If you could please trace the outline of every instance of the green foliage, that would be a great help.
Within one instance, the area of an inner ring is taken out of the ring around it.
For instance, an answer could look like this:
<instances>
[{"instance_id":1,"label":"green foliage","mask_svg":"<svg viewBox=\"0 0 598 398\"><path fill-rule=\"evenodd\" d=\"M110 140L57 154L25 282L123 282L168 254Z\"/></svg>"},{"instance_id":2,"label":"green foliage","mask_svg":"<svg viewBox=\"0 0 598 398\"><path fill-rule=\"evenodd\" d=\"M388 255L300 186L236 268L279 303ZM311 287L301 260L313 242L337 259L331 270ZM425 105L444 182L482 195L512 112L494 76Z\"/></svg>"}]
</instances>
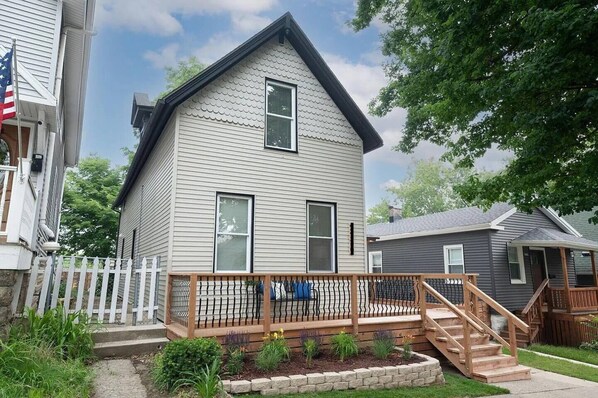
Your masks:
<instances>
[{"instance_id":1,"label":"green foliage","mask_svg":"<svg viewBox=\"0 0 598 398\"><path fill-rule=\"evenodd\" d=\"M487 206L496 201L509 202L524 210L530 210L537 206L551 206L563 214L589 210L596 205L595 191L598 174L598 56L598 10L593 2L579 0L466 2L459 0L360 0L352 24L358 30L369 26L375 19L386 23L388 28L382 35L382 52L390 58L385 70L389 82L370 105L370 112L381 117L397 107L407 108L408 115L398 150L409 153L422 141L446 146L445 159L470 167L493 146L510 152L515 156L503 172L484 181L473 175L459 191L466 200L481 200ZM598 221L596 212L593 221Z\"/></svg>"},{"instance_id":2,"label":"green foliage","mask_svg":"<svg viewBox=\"0 0 598 398\"><path fill-rule=\"evenodd\" d=\"M19 340L11 340L5 343L0 340L0 398L17 397L54 397L59 398L82 397L89 397L91 388L92 377L90 371L81 360L63 359L61 354L57 349L42 342L21 339Z\"/></svg>"},{"instance_id":3,"label":"green foliage","mask_svg":"<svg viewBox=\"0 0 598 398\"><path fill-rule=\"evenodd\" d=\"M244 365L245 355L250 339L249 333L243 331L239 332L231 331L224 337L224 344L227 356L226 370L231 375L236 375L242 372Z\"/></svg>"},{"instance_id":4,"label":"green foliage","mask_svg":"<svg viewBox=\"0 0 598 398\"><path fill-rule=\"evenodd\" d=\"M402 343L402 353L401 355L404 360L408 360L412 358L413 352L412 343L413 345L413 336L410 334L406 334L403 336Z\"/></svg>"},{"instance_id":5,"label":"green foliage","mask_svg":"<svg viewBox=\"0 0 598 398\"><path fill-rule=\"evenodd\" d=\"M245 350L237 349L232 351L228 352L227 357L226 369L229 375L235 375L239 374L243 371L245 356Z\"/></svg>"},{"instance_id":6,"label":"green foliage","mask_svg":"<svg viewBox=\"0 0 598 398\"><path fill-rule=\"evenodd\" d=\"M321 352L322 338L317 330L308 330L301 331L300 340L303 354L306 358L307 367L311 367L314 358L317 358Z\"/></svg>"},{"instance_id":7,"label":"green foliage","mask_svg":"<svg viewBox=\"0 0 598 398\"><path fill-rule=\"evenodd\" d=\"M378 331L374 332L373 339L372 351L375 356L380 359L385 359L393 353L396 345L396 339L392 331L383 329Z\"/></svg>"},{"instance_id":8,"label":"green foliage","mask_svg":"<svg viewBox=\"0 0 598 398\"><path fill-rule=\"evenodd\" d=\"M272 370L277 369L281 362L290 359L290 350L283 333L282 329L277 332L271 333L270 335L265 337L263 345L255 358L256 367L261 370Z\"/></svg>"},{"instance_id":9,"label":"green foliage","mask_svg":"<svg viewBox=\"0 0 598 398\"><path fill-rule=\"evenodd\" d=\"M216 339L212 338L198 338L194 339L181 339L172 341L165 345L162 355L156 356L152 373L158 385L168 390L172 390L180 386L185 380L189 380L190 375L198 375L204 370L206 366L210 366L216 361L220 367L222 356L222 348Z\"/></svg>"},{"instance_id":10,"label":"green foliage","mask_svg":"<svg viewBox=\"0 0 598 398\"><path fill-rule=\"evenodd\" d=\"M598 340L594 340L590 342L585 342L580 345L580 348L584 350L594 351L598 352Z\"/></svg>"},{"instance_id":11,"label":"green foliage","mask_svg":"<svg viewBox=\"0 0 598 398\"><path fill-rule=\"evenodd\" d=\"M66 254L84 254L88 256L105 256L115 253L118 230L118 214L111 207L119 191L123 178L123 169L119 167L112 167L109 160L96 156L91 156L81 160L78 167L67 172L64 191L61 220L61 237L60 241Z\"/></svg>"},{"instance_id":12,"label":"green foliage","mask_svg":"<svg viewBox=\"0 0 598 398\"><path fill-rule=\"evenodd\" d=\"M218 396L222 390L222 383L219 375L220 371L220 361L216 358L210 365L206 365L197 373L188 372L189 378L179 380L175 388L187 385L192 386L200 398L213 398Z\"/></svg>"},{"instance_id":13,"label":"green foliage","mask_svg":"<svg viewBox=\"0 0 598 398\"><path fill-rule=\"evenodd\" d=\"M345 358L356 356L359 352L356 338L351 334L346 333L345 331L341 331L340 333L331 337L331 349L333 354L339 357L340 361L344 361Z\"/></svg>"},{"instance_id":14,"label":"green foliage","mask_svg":"<svg viewBox=\"0 0 598 398\"><path fill-rule=\"evenodd\" d=\"M63 358L78 359L84 361L92 359L94 355L93 350L94 345L91 334L91 326L87 314L82 311L66 314L62 306L57 306L56 308L48 310L42 315L38 315L34 309L29 309L26 315L19 324L14 325L10 331L10 340L27 340L44 344L54 348L58 351Z\"/></svg>"},{"instance_id":15,"label":"green foliage","mask_svg":"<svg viewBox=\"0 0 598 398\"><path fill-rule=\"evenodd\" d=\"M165 67L166 75L166 90L159 95L159 98L164 97L172 91L181 86L202 71L205 67L194 55L185 60L179 61L176 67Z\"/></svg>"},{"instance_id":16,"label":"green foliage","mask_svg":"<svg viewBox=\"0 0 598 398\"><path fill-rule=\"evenodd\" d=\"M372 207L368 210L367 220L367 224L369 225L388 222L389 216L389 207L391 206L389 200L384 198L377 204Z\"/></svg>"}]
</instances>

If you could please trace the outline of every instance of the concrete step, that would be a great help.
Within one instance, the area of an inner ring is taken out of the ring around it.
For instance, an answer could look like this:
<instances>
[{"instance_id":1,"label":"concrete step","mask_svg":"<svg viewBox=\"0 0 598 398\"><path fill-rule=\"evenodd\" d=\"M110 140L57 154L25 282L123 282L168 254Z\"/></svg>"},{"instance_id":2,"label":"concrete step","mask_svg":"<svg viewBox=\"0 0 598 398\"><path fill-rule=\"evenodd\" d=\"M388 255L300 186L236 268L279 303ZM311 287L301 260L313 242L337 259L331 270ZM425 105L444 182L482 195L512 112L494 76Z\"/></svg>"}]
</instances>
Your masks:
<instances>
[{"instance_id":1,"label":"concrete step","mask_svg":"<svg viewBox=\"0 0 598 398\"><path fill-rule=\"evenodd\" d=\"M502 346L497 344L493 344L489 343L490 344L474 345L471 346L471 350L472 358L484 357L489 356L497 355L501 352ZM455 347L449 347L448 352L459 353L459 349Z\"/></svg>"},{"instance_id":2,"label":"concrete step","mask_svg":"<svg viewBox=\"0 0 598 398\"><path fill-rule=\"evenodd\" d=\"M129 357L135 355L139 355L148 353L157 352L169 341L166 337L161 337L157 338L153 338L129 340L99 343L95 344L94 349L94 353L98 358L115 357Z\"/></svg>"},{"instance_id":3,"label":"concrete step","mask_svg":"<svg viewBox=\"0 0 598 398\"><path fill-rule=\"evenodd\" d=\"M494 383L510 381L525 380L531 379L530 368L520 365L479 371L475 370L472 375L474 379L488 383Z\"/></svg>"},{"instance_id":4,"label":"concrete step","mask_svg":"<svg viewBox=\"0 0 598 398\"><path fill-rule=\"evenodd\" d=\"M472 362L474 371L480 371L496 369L500 368L516 366L518 364L516 359L514 357L500 354L502 355L497 355L474 358L473 357ZM462 363L465 363L465 359L462 359Z\"/></svg>"},{"instance_id":5,"label":"concrete step","mask_svg":"<svg viewBox=\"0 0 598 398\"><path fill-rule=\"evenodd\" d=\"M104 343L130 340L147 339L166 337L166 327L162 323L158 324L133 326L123 326L107 327L99 330L92 333L92 337L95 343Z\"/></svg>"}]
</instances>

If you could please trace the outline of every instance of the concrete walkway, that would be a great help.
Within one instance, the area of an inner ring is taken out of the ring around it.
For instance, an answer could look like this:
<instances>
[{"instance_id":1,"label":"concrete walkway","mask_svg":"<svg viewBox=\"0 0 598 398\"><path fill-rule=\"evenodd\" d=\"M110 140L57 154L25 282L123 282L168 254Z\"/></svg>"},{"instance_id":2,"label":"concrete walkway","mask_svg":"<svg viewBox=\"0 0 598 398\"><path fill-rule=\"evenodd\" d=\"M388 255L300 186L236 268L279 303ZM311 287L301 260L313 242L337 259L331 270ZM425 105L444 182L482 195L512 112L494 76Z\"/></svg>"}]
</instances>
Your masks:
<instances>
[{"instance_id":1,"label":"concrete walkway","mask_svg":"<svg viewBox=\"0 0 598 398\"><path fill-rule=\"evenodd\" d=\"M147 398L147 392L131 360L127 359L115 359L111 360L103 360L99 361L93 365L93 370L95 375L94 382L94 398Z\"/></svg>"},{"instance_id":2,"label":"concrete walkway","mask_svg":"<svg viewBox=\"0 0 598 398\"><path fill-rule=\"evenodd\" d=\"M494 396L494 398L516 397L527 398L589 398L598 396L598 383L591 382L558 374L544 371L532 368L531 372L532 376L531 380L511 382L497 383L496 385L509 389L512 394ZM595 371L589 368L589 372Z\"/></svg>"}]
</instances>

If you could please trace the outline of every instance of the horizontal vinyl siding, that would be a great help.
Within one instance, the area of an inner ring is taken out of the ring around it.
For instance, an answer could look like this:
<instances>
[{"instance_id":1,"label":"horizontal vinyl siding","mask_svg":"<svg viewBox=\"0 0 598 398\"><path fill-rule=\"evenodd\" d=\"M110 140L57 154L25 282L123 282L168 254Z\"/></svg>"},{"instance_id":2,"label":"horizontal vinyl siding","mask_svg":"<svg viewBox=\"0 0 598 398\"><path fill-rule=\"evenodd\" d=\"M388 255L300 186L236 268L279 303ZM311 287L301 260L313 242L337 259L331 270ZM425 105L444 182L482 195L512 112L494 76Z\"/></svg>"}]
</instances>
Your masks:
<instances>
[{"instance_id":1,"label":"horizontal vinyl siding","mask_svg":"<svg viewBox=\"0 0 598 398\"><path fill-rule=\"evenodd\" d=\"M56 33L56 26L61 19L57 0L1 0L0 5L0 44L7 48L12 46L11 37L17 37L17 50L19 63L24 67L48 90L53 91L53 83L50 79L54 72L53 60L57 38ZM39 95L29 84L20 79L19 89L22 95L38 97Z\"/></svg>"},{"instance_id":2,"label":"horizontal vinyl siding","mask_svg":"<svg viewBox=\"0 0 598 398\"><path fill-rule=\"evenodd\" d=\"M444 273L444 245L463 244L465 273L478 273L478 287L491 296L492 292L489 265L489 248L488 231L475 231L459 233L391 240L368 243L368 252L375 251L382 251L383 273Z\"/></svg>"},{"instance_id":3,"label":"horizontal vinyl siding","mask_svg":"<svg viewBox=\"0 0 598 398\"><path fill-rule=\"evenodd\" d=\"M160 318L163 312L169 237L170 212L174 157L175 118L172 118L153 150L135 184L127 196L121 214L119 237L117 253L120 257L122 250L122 236L125 240L124 252L127 259L131 257L133 229L136 229L136 250L138 258L160 256L162 271L159 289ZM143 200L142 197L142 185L143 187Z\"/></svg>"},{"instance_id":4,"label":"horizontal vinyl siding","mask_svg":"<svg viewBox=\"0 0 598 398\"><path fill-rule=\"evenodd\" d=\"M528 247L523 249L524 256L526 280L526 284L511 284L507 256L506 246L508 242L533 229L538 227L561 230L560 228L537 209L531 214L517 212L499 224L506 229L502 231L492 231L491 237L493 252L493 260L495 272L496 298L501 304L511 310L522 309L528 302L534 292ZM549 274L556 276L549 281L551 286L562 286L563 282L561 262L558 249L545 248ZM569 268L569 278L572 287L575 283L575 275L572 258L568 254Z\"/></svg>"},{"instance_id":5,"label":"horizontal vinyl siding","mask_svg":"<svg viewBox=\"0 0 598 398\"><path fill-rule=\"evenodd\" d=\"M337 203L338 262L340 272L363 272L365 261L361 147L350 146L299 136L299 153L288 153L263 148L263 130L237 126L181 115L180 125L174 234L173 271L188 270L212 272L213 262L216 192L222 192L255 195L254 238L254 272L306 272L306 201L332 202ZM349 225L355 222L355 255L349 255Z\"/></svg>"}]
</instances>

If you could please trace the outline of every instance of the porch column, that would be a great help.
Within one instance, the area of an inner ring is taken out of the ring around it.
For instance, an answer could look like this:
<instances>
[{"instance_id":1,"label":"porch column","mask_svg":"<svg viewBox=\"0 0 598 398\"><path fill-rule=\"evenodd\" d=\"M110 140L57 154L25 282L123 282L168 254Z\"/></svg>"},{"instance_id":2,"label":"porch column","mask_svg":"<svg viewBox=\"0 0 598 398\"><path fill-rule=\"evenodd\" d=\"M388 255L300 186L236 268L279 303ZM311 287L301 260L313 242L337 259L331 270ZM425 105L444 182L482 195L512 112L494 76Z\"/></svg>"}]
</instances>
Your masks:
<instances>
[{"instance_id":1,"label":"porch column","mask_svg":"<svg viewBox=\"0 0 598 398\"><path fill-rule=\"evenodd\" d=\"M566 252L564 247L560 247L560 253L562 266L562 270L564 279L564 287L566 302L567 312L571 313L571 309L570 290L568 276L568 268L567 263Z\"/></svg>"},{"instance_id":2,"label":"porch column","mask_svg":"<svg viewBox=\"0 0 598 398\"><path fill-rule=\"evenodd\" d=\"M594 287L596 287L596 299L598 303L598 276L596 266L595 256L595 252L594 251L590 251L592 270L593 279L594 283Z\"/></svg>"}]
</instances>

